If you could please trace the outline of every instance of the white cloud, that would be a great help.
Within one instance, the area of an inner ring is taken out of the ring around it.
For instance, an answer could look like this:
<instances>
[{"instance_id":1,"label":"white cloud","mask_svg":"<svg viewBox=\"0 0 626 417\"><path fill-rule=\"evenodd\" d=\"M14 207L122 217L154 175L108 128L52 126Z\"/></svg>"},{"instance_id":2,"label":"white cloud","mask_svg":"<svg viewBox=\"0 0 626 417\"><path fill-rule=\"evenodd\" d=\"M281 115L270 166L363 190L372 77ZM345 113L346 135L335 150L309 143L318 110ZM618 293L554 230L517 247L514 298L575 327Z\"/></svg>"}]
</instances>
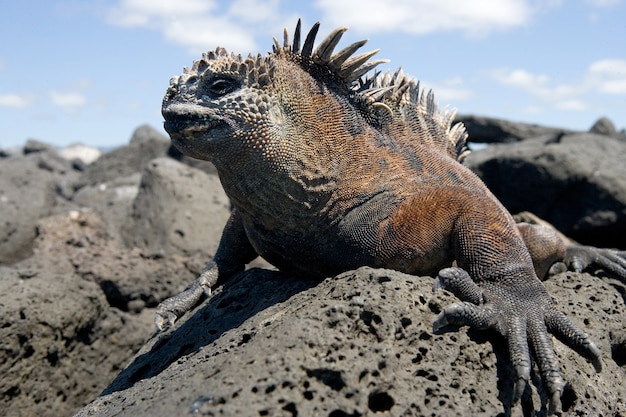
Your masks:
<instances>
[{"instance_id":1,"label":"white cloud","mask_svg":"<svg viewBox=\"0 0 626 417\"><path fill-rule=\"evenodd\" d=\"M416 34L424 34L439 31L460 31L470 36L483 36L495 30L504 30L525 25L536 11L527 0L502 0L498 1L484 0L467 1L463 0L396 0L383 4L378 0L318 0L314 3L324 14L324 20L332 25L346 25L359 33L392 32L402 32Z\"/></svg>"},{"instance_id":2,"label":"white cloud","mask_svg":"<svg viewBox=\"0 0 626 417\"><path fill-rule=\"evenodd\" d=\"M436 100L441 103L453 103L470 99L475 95L473 91L467 88L463 87L465 81L460 77L455 77L436 84L433 84L421 81L419 82L424 90L432 89L435 94Z\"/></svg>"},{"instance_id":3,"label":"white cloud","mask_svg":"<svg viewBox=\"0 0 626 417\"><path fill-rule=\"evenodd\" d=\"M440 103L456 103L462 101L468 100L474 96L474 92L468 89L460 88L456 88L448 86L438 85L440 86L433 86L432 89L435 94L436 100Z\"/></svg>"},{"instance_id":4,"label":"white cloud","mask_svg":"<svg viewBox=\"0 0 626 417\"><path fill-rule=\"evenodd\" d=\"M579 111L583 111L588 109L588 105L582 100L578 99L565 99L567 100L557 101L554 106L557 109L566 110Z\"/></svg>"},{"instance_id":5,"label":"white cloud","mask_svg":"<svg viewBox=\"0 0 626 417\"><path fill-rule=\"evenodd\" d=\"M127 27L142 27L160 31L171 42L185 46L195 55L220 45L232 51L244 53L260 51L254 39L258 34L267 37L268 32L278 36L277 29L282 27L287 19L294 20L294 7L285 7L286 3L279 0L236 0L229 2L210 0L120 0L117 4L109 9L106 19L109 24ZM460 31L469 36L483 36L494 31L510 29L528 24L533 15L548 7L540 1L541 7L532 4L535 0L501 0L496 2L489 0L397 0L383 4L378 0L316 0L312 5L321 11L321 20L329 27L348 25L355 33L400 32L415 34L424 34L439 31Z\"/></svg>"},{"instance_id":6,"label":"white cloud","mask_svg":"<svg viewBox=\"0 0 626 417\"><path fill-rule=\"evenodd\" d=\"M567 84L563 83L556 84L546 75L533 73L523 69L497 69L490 72L490 76L501 84L523 90L529 94L536 97L539 101L556 109L577 111L588 110L590 101L593 96L605 94L618 95L626 95L626 60L616 59L607 59L593 62L581 76Z\"/></svg>"},{"instance_id":7,"label":"white cloud","mask_svg":"<svg viewBox=\"0 0 626 417\"><path fill-rule=\"evenodd\" d=\"M216 7L215 2L210 0L179 0L175 1L167 0L121 0L118 5L109 10L108 22L120 26L139 27L153 25L155 19L161 19L172 17L195 16L209 12Z\"/></svg>"},{"instance_id":8,"label":"white cloud","mask_svg":"<svg viewBox=\"0 0 626 417\"><path fill-rule=\"evenodd\" d=\"M593 73L616 75L623 77L626 76L626 60L616 59L604 59L606 60L597 61L591 64L588 70Z\"/></svg>"},{"instance_id":9,"label":"white cloud","mask_svg":"<svg viewBox=\"0 0 626 417\"><path fill-rule=\"evenodd\" d=\"M614 59L604 59L606 60L596 61L590 65L588 71L588 81L599 91L610 94L626 94L626 60Z\"/></svg>"},{"instance_id":10,"label":"white cloud","mask_svg":"<svg viewBox=\"0 0 626 417\"><path fill-rule=\"evenodd\" d=\"M10 108L19 109L27 107L31 104L32 98L26 95L10 94L0 94L0 107L6 107Z\"/></svg>"},{"instance_id":11,"label":"white cloud","mask_svg":"<svg viewBox=\"0 0 626 417\"><path fill-rule=\"evenodd\" d=\"M278 22L282 22L280 4L279 0L236 0L228 3L209 0L122 0L108 11L107 23L128 27L142 27L160 31L168 41L187 47L193 55L221 46L231 51L244 54L258 52L259 48L254 39L257 32L267 36L268 31L275 31Z\"/></svg>"},{"instance_id":12,"label":"white cloud","mask_svg":"<svg viewBox=\"0 0 626 417\"><path fill-rule=\"evenodd\" d=\"M238 18L247 22L253 22L272 21L276 15L278 10L280 10L280 4L279 0L267 0L263 1L259 0L236 0L231 2L227 13L234 18Z\"/></svg>"},{"instance_id":13,"label":"white cloud","mask_svg":"<svg viewBox=\"0 0 626 417\"><path fill-rule=\"evenodd\" d=\"M522 90L554 108L565 110L581 110L585 109L584 102L578 98L585 91L578 85L576 89L572 86L564 84L553 84L549 76L542 74L536 74L523 69L506 69L500 68L490 72L491 77L501 84L507 86ZM525 112L529 112L528 108L532 108L532 112L536 112L542 107L534 104L524 109Z\"/></svg>"},{"instance_id":14,"label":"white cloud","mask_svg":"<svg viewBox=\"0 0 626 417\"><path fill-rule=\"evenodd\" d=\"M547 75L531 73L523 69L516 69L512 70L504 69L499 69L492 72L494 77L494 78L502 84L520 88L538 93L543 90L546 83L550 80Z\"/></svg>"},{"instance_id":15,"label":"white cloud","mask_svg":"<svg viewBox=\"0 0 626 417\"><path fill-rule=\"evenodd\" d=\"M187 17L189 18L172 21L163 26L162 30L166 39L185 46L195 54L213 49L217 46L221 46L233 52L245 54L249 52L254 52L257 47L251 34L242 31L241 27L225 19L203 18Z\"/></svg>"},{"instance_id":16,"label":"white cloud","mask_svg":"<svg viewBox=\"0 0 626 417\"><path fill-rule=\"evenodd\" d=\"M535 105L530 105L521 109L521 110L523 113L532 114L536 114L543 113L545 109L543 107Z\"/></svg>"},{"instance_id":17,"label":"white cloud","mask_svg":"<svg viewBox=\"0 0 626 417\"><path fill-rule=\"evenodd\" d=\"M585 0L587 1L585 2L594 7L609 7L617 5L621 3L621 0Z\"/></svg>"},{"instance_id":18,"label":"white cloud","mask_svg":"<svg viewBox=\"0 0 626 417\"><path fill-rule=\"evenodd\" d=\"M598 86L599 91L609 94L626 94L626 78L622 78L620 79L610 79L602 81L600 83Z\"/></svg>"},{"instance_id":19,"label":"white cloud","mask_svg":"<svg viewBox=\"0 0 626 417\"><path fill-rule=\"evenodd\" d=\"M87 100L82 94L74 92L64 92L51 91L49 95L52 103L57 106L68 112L75 112L87 104Z\"/></svg>"}]
</instances>

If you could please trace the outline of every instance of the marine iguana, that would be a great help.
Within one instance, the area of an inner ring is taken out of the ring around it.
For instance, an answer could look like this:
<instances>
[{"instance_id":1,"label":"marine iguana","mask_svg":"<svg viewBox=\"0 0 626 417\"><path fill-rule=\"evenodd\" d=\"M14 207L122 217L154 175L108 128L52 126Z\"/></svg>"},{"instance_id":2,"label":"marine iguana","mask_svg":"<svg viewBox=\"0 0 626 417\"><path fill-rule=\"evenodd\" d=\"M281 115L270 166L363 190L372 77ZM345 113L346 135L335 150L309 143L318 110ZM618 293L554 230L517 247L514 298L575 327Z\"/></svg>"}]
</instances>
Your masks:
<instances>
[{"instance_id":1,"label":"marine iguana","mask_svg":"<svg viewBox=\"0 0 626 417\"><path fill-rule=\"evenodd\" d=\"M314 25L301 45L301 26L298 20L292 44L286 30L282 45L275 39L271 54L243 57L219 48L204 55L178 77L173 77L163 101L162 113L173 144L186 155L214 162L233 209L214 258L188 289L158 305L156 323L161 330L196 305L215 285L228 279L259 255L283 271L322 278L365 265L420 275L438 272L437 285L449 289L463 301L446 307L433 324L436 330L450 324L496 329L506 338L518 379L514 388L514 400L518 401L530 377L532 352L549 395L550 412L558 411L564 384L549 333L588 358L600 372L602 354L589 337L558 311L539 279L554 260L564 259L578 270L596 262L626 278L626 254L597 248L566 246L556 233L540 226L517 223L476 175L460 163L467 153L465 129L461 123L452 125L454 111L438 111L432 92L423 92L418 82L399 72L382 74L370 71L387 60L370 60L377 51L355 54L367 41L356 42L335 53L335 48L347 28L336 28L314 49L319 23Z\"/></svg>"}]
</instances>

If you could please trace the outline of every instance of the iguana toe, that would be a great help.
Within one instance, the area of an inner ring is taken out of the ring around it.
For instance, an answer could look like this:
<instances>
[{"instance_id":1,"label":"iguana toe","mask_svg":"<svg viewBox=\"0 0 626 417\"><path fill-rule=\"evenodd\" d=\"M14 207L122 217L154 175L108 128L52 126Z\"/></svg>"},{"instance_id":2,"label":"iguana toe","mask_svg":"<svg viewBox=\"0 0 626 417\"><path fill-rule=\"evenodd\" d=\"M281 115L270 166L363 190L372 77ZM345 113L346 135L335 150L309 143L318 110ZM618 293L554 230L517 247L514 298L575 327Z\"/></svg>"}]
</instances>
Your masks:
<instances>
[{"instance_id":1,"label":"iguana toe","mask_svg":"<svg viewBox=\"0 0 626 417\"><path fill-rule=\"evenodd\" d=\"M448 290L460 299L478 305L484 302L483 290L474 282L466 271L457 267L450 267L441 270L436 278L436 282L433 286L433 290L444 289Z\"/></svg>"},{"instance_id":2,"label":"iguana toe","mask_svg":"<svg viewBox=\"0 0 626 417\"><path fill-rule=\"evenodd\" d=\"M602 368L601 353L599 349L586 333L583 332L574 326L564 313L554 310L546 314L545 323L548 331L554 335L565 344L589 360L595 368L596 372L600 372Z\"/></svg>"},{"instance_id":3,"label":"iguana toe","mask_svg":"<svg viewBox=\"0 0 626 417\"><path fill-rule=\"evenodd\" d=\"M173 325L178 318L174 313L167 311L157 311L155 318L155 324L158 330L162 331L168 328Z\"/></svg>"},{"instance_id":4,"label":"iguana toe","mask_svg":"<svg viewBox=\"0 0 626 417\"><path fill-rule=\"evenodd\" d=\"M548 406L549 414L553 414L561 410L561 403L560 398L564 388L565 382L562 376L557 357L555 352L543 318L539 316L531 316L528 322L528 338L533 350L534 356L536 362L545 387L548 393Z\"/></svg>"},{"instance_id":5,"label":"iguana toe","mask_svg":"<svg viewBox=\"0 0 626 417\"><path fill-rule=\"evenodd\" d=\"M564 261L570 270L581 272L591 266L597 266L615 275L623 281L626 281L626 251L599 248L588 246L575 245L567 247Z\"/></svg>"},{"instance_id":6,"label":"iguana toe","mask_svg":"<svg viewBox=\"0 0 626 417\"><path fill-rule=\"evenodd\" d=\"M485 300L482 304L478 305L468 302L455 303L446 307L439 315L434 324L434 330L439 333L446 325L467 325L478 329L492 328L502 334L507 341L511 364L516 371L517 379L513 388L513 403L518 402L524 393L530 377L533 359L537 366L546 391L549 414L558 413L561 407L560 399L565 385L549 332L553 334L566 344L590 360L598 372L601 368L600 351L585 333L576 328L563 313L557 311L550 298L545 292L539 292L533 298L524 297L525 285L503 287L490 284L482 284L483 290L476 284L471 285L467 280L469 276L466 272L458 268L449 268L440 272L437 286L447 288L464 299Z\"/></svg>"},{"instance_id":7,"label":"iguana toe","mask_svg":"<svg viewBox=\"0 0 626 417\"><path fill-rule=\"evenodd\" d=\"M177 319L190 310L198 303L205 293L205 289L195 281L186 289L186 290L176 295L165 300L158 305L156 312L155 323L157 328L161 331L174 324Z\"/></svg>"},{"instance_id":8,"label":"iguana toe","mask_svg":"<svg viewBox=\"0 0 626 417\"><path fill-rule=\"evenodd\" d=\"M495 323L493 323L494 316L492 312L481 306L477 306L468 302L462 302L449 305L440 313L433 324L433 329L436 333L441 332L443 328L449 325L467 325L476 328L483 329L495 327Z\"/></svg>"}]
</instances>

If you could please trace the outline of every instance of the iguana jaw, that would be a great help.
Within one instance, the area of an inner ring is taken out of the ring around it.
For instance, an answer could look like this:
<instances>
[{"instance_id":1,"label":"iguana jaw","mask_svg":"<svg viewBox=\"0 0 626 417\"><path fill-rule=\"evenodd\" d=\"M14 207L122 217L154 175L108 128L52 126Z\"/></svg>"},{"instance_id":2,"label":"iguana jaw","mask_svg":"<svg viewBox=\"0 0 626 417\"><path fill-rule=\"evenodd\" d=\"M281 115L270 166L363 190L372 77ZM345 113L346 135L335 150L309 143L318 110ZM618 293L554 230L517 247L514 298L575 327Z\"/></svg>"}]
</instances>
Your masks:
<instances>
[{"instance_id":1,"label":"iguana jaw","mask_svg":"<svg viewBox=\"0 0 626 417\"><path fill-rule=\"evenodd\" d=\"M228 136L228 132L231 130L229 124L223 119L215 115L215 113L201 106L196 106L175 104L163 105L162 114L165 120L164 127L170 136L173 144L182 152L186 155L202 159L207 159L207 152L212 142Z\"/></svg>"}]
</instances>

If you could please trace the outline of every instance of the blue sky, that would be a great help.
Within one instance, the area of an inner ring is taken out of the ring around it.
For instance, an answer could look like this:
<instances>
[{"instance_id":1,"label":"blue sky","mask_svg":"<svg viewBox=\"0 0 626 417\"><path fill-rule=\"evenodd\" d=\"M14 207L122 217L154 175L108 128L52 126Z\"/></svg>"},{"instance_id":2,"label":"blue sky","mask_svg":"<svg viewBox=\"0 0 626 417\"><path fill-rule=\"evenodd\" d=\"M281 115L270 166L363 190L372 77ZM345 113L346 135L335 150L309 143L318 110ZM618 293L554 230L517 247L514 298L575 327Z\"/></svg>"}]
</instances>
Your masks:
<instances>
[{"instance_id":1,"label":"blue sky","mask_svg":"<svg viewBox=\"0 0 626 417\"><path fill-rule=\"evenodd\" d=\"M2 44L0 51L0 147L17 147L31 137L60 147L75 143L109 147L126 144L135 128L145 122L162 131L161 100L171 76L178 74L203 52L221 46L238 53L265 53L271 49L273 35L280 39L285 25L292 31L299 16L307 30L317 20L321 21L320 36L339 26L350 27L340 46L361 39L370 39L364 50L381 49L377 57L392 60L383 69L395 70L398 66L433 90L440 105L456 107L461 114L475 114L553 126L587 130L600 116L608 116L620 130L626 127L626 0L315 0L311 1L263 0L91 0L1 0L0 37Z\"/></svg>"}]
</instances>

